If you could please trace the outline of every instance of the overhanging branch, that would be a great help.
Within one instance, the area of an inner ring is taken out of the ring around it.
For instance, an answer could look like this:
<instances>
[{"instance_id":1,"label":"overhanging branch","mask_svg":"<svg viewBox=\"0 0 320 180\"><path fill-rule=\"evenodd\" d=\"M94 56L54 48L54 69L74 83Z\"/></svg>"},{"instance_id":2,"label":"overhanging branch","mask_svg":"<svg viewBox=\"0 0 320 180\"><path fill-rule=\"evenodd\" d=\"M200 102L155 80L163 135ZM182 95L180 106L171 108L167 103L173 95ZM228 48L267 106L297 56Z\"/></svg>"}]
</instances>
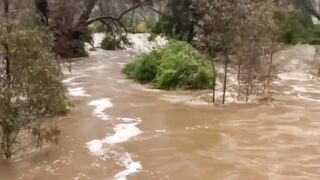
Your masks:
<instances>
[{"instance_id":1,"label":"overhanging branch","mask_svg":"<svg viewBox=\"0 0 320 180\"><path fill-rule=\"evenodd\" d=\"M87 21L86 24L87 25L89 25L97 21L106 20L108 20L120 22L120 23L118 24L121 24L121 19L128 13L138 8L149 7L149 9L161 15L163 15L162 13L154 8L147 4L144 4L140 2L139 1L136 5L124 11L122 14L117 17L107 16L103 16L97 17Z\"/></svg>"},{"instance_id":2,"label":"overhanging branch","mask_svg":"<svg viewBox=\"0 0 320 180\"><path fill-rule=\"evenodd\" d=\"M310 1L311 0L306 0L303 2L305 7L308 12L319 20L320 20L320 13L315 9L313 5Z\"/></svg>"},{"instance_id":3,"label":"overhanging branch","mask_svg":"<svg viewBox=\"0 0 320 180\"><path fill-rule=\"evenodd\" d=\"M131 11L143 6L143 5L139 3L135 5L135 6L128 9L124 11L121 15L117 17L107 16L103 16L92 19L87 21L86 24L89 25L97 21L99 21L105 19L111 20L114 21L120 21L127 13L131 12Z\"/></svg>"}]
</instances>

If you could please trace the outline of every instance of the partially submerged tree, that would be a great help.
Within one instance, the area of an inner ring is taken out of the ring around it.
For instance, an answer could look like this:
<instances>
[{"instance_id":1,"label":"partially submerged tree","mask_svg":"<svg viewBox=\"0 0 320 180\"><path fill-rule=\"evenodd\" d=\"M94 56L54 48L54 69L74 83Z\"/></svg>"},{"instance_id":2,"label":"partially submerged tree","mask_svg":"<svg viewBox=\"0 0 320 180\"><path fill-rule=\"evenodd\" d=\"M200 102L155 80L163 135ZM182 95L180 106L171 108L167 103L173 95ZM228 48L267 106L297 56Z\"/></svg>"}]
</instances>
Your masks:
<instances>
[{"instance_id":1,"label":"partially submerged tree","mask_svg":"<svg viewBox=\"0 0 320 180\"><path fill-rule=\"evenodd\" d=\"M194 5L199 14L202 21L200 24L200 35L202 43L201 44L205 51L207 51L212 57L214 62L220 56L224 64L223 93L222 102L224 105L226 96L227 86L227 76L228 68L230 60L230 56L233 52L232 45L233 40L237 37L237 24L241 18L241 8L239 1L231 0L212 1L208 0L202 0L200 1L194 1ZM215 99L215 93L213 93L213 99ZM215 92L215 87L213 87L213 92Z\"/></svg>"},{"instance_id":2,"label":"partially submerged tree","mask_svg":"<svg viewBox=\"0 0 320 180\"><path fill-rule=\"evenodd\" d=\"M253 87L255 83L267 80L266 76L270 74L270 69L265 67L272 67L273 39L273 28L274 2L270 0L265 1L261 0L256 1L250 0L219 0L215 1L205 0L194 1L194 5L201 20L199 24L200 34L200 47L209 53L213 58L213 63L220 59L224 65L223 88L222 103L225 103L228 81L228 71L230 63L237 62L238 72L239 93L241 92L241 88L240 84L245 84L245 93L247 97L253 93ZM264 62L268 62L267 66ZM215 88L213 88L213 92L215 92Z\"/></svg>"},{"instance_id":3,"label":"partially submerged tree","mask_svg":"<svg viewBox=\"0 0 320 180\"><path fill-rule=\"evenodd\" d=\"M87 25L86 23L90 16L92 10L96 4L97 0L71 0L67 1L63 0L48 0L48 6L49 16L48 20L51 31L53 31L55 39L54 50L61 56L66 58L84 56L86 55L85 47L82 38L86 30Z\"/></svg>"},{"instance_id":4,"label":"partially submerged tree","mask_svg":"<svg viewBox=\"0 0 320 180\"><path fill-rule=\"evenodd\" d=\"M47 30L39 27L32 27L15 23L11 18L15 16L10 11L9 0L4 0L4 15L0 22L0 105L0 157L9 158L19 151L31 145L39 147L45 142L53 142L57 143L59 132L58 128L48 126L46 119L66 112L66 101L64 88L61 82L62 75L58 64L52 51L53 42L53 38Z\"/></svg>"},{"instance_id":5,"label":"partially submerged tree","mask_svg":"<svg viewBox=\"0 0 320 180\"><path fill-rule=\"evenodd\" d=\"M125 29L120 21L124 15L139 7L150 4L151 0L125 0L133 5L128 8L124 10L119 14L115 16L113 15L106 15L103 13L99 14L95 17L91 17L91 14L95 8L98 8L97 4L98 0L36 0L35 3L39 13L43 16L43 21L48 24L51 30L54 34L55 39L54 50L61 56L67 58L74 57L85 56L86 54L83 38L86 32L87 26L95 22L99 21L108 26L114 26L119 27ZM109 2L103 4L109 4L110 8L114 5ZM117 2L120 7L124 5Z\"/></svg>"},{"instance_id":6,"label":"partially submerged tree","mask_svg":"<svg viewBox=\"0 0 320 180\"><path fill-rule=\"evenodd\" d=\"M267 0L263 1L258 1L250 4L249 8L242 22L238 27L239 35L237 39L234 43L234 54L238 63L238 75L237 75L239 87L238 92L238 97L244 96L244 99L248 100L248 97L253 94L260 95L267 93L272 79L273 69L272 61L274 52L277 46L276 39L276 27L273 18L275 11L275 6L271 0Z\"/></svg>"}]
</instances>

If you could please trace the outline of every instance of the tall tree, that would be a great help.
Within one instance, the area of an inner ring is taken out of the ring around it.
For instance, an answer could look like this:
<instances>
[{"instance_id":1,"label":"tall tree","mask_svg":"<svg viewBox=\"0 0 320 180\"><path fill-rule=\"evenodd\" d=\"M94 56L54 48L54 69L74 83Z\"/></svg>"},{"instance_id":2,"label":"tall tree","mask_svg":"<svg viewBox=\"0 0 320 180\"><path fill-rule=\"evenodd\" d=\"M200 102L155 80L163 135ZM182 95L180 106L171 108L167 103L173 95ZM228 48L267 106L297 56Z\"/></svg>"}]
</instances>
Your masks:
<instances>
[{"instance_id":1,"label":"tall tree","mask_svg":"<svg viewBox=\"0 0 320 180\"><path fill-rule=\"evenodd\" d=\"M216 63L218 59L224 65L223 88L222 103L225 103L228 81L228 70L230 63L237 62L238 70L238 83L245 82L246 98L254 92L254 84L258 81L265 81L266 72L270 72L268 68L265 68L265 62L271 62L272 58L271 54L273 53L272 46L273 32L274 0L218 0L214 1L208 0L201 0L199 1L194 1L194 5L201 20L199 28L200 46L206 51L215 59ZM239 85L239 94L241 88ZM271 67L270 63L268 65Z\"/></svg>"},{"instance_id":2,"label":"tall tree","mask_svg":"<svg viewBox=\"0 0 320 180\"><path fill-rule=\"evenodd\" d=\"M237 36L236 32L237 28L236 24L237 24L241 17L241 7L239 1L233 0L219 0L215 1L205 0L199 1L194 1L194 5L199 14L202 21L200 24L201 35L200 36L202 39L204 49L215 59L219 57L223 60L224 66L223 91L222 103L224 104L226 97L228 73L229 59L232 52L232 42Z\"/></svg>"},{"instance_id":3,"label":"tall tree","mask_svg":"<svg viewBox=\"0 0 320 180\"><path fill-rule=\"evenodd\" d=\"M66 112L65 92L61 80L61 74L58 63L54 60L55 55L52 52L52 37L47 30L36 27L32 27L15 22L11 17L15 17L15 13L10 11L10 0L4 0L4 15L5 19L0 19L0 43L0 76L0 153L0 157L9 158L17 152L31 145L39 147L45 142L53 141L57 143L57 138L59 131L54 127L44 126L47 119L58 114Z\"/></svg>"},{"instance_id":4,"label":"tall tree","mask_svg":"<svg viewBox=\"0 0 320 180\"><path fill-rule=\"evenodd\" d=\"M192 7L192 0L182 0L178 1L172 0L168 0L167 4L166 2L166 7L162 16L156 28L156 33L163 33L168 36L172 37L176 39L183 40L190 42L193 41L196 22L194 15L194 10Z\"/></svg>"},{"instance_id":5,"label":"tall tree","mask_svg":"<svg viewBox=\"0 0 320 180\"><path fill-rule=\"evenodd\" d=\"M55 40L54 50L62 57L76 57L83 56L87 53L84 48L84 43L81 39L81 37L84 33L86 29L86 22L89 18L92 10L96 4L97 0L72 0L68 1L62 0L47 0L49 13L49 26L52 30L54 32Z\"/></svg>"}]
</instances>

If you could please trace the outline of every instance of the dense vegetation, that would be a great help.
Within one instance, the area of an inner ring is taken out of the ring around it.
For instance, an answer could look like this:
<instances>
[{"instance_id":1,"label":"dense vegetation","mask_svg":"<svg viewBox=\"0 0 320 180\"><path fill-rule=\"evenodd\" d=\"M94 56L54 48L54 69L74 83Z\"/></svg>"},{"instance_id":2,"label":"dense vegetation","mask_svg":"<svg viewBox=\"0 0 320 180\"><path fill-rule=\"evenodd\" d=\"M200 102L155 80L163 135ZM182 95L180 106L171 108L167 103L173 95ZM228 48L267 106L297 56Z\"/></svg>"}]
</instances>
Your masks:
<instances>
[{"instance_id":1,"label":"dense vegetation","mask_svg":"<svg viewBox=\"0 0 320 180\"><path fill-rule=\"evenodd\" d=\"M281 42L288 44L296 44L300 43L305 44L320 44L320 26L317 24L310 23L305 21L305 19L301 13L300 11L296 10L284 10L280 11L275 12L275 19L277 24L279 28L278 34L278 40Z\"/></svg>"},{"instance_id":2,"label":"dense vegetation","mask_svg":"<svg viewBox=\"0 0 320 180\"><path fill-rule=\"evenodd\" d=\"M54 125L51 118L55 116L67 113L67 105L64 86L61 84L62 74L55 53L53 53L53 36L48 29L31 22L22 22L11 17L17 17L17 12L11 9L12 5L9 0L4 0L4 14L3 19L0 19L0 113L0 158L10 158L17 153L31 147L42 147L44 143L52 142L57 143L60 132Z\"/></svg>"},{"instance_id":3,"label":"dense vegetation","mask_svg":"<svg viewBox=\"0 0 320 180\"><path fill-rule=\"evenodd\" d=\"M58 64L52 51L52 36L46 31L42 29L29 28L18 26L10 26L10 33L4 28L0 28L0 42L4 42L0 46L0 53L7 57L0 60L0 87L0 155L6 158L10 158L19 149L27 145L32 145L40 148L44 142L57 142L57 137L60 131L54 127L46 126L45 123L48 118L66 113L66 103L65 90L61 82L62 75ZM25 138L29 136L34 140L29 142ZM24 131L24 136L19 135Z\"/></svg>"},{"instance_id":4,"label":"dense vegetation","mask_svg":"<svg viewBox=\"0 0 320 180\"><path fill-rule=\"evenodd\" d=\"M105 50L118 50L122 49L121 42L122 41L118 38L111 36L106 36L103 40L101 44L101 48Z\"/></svg>"},{"instance_id":5,"label":"dense vegetation","mask_svg":"<svg viewBox=\"0 0 320 180\"><path fill-rule=\"evenodd\" d=\"M211 87L212 81L214 75L209 62L206 57L202 55L186 42L178 41L172 41L164 48L159 50L155 50L149 54L145 55L133 62L127 65L124 71L128 76L128 77L136 80L142 83L151 83L154 87L162 89L203 89Z\"/></svg>"},{"instance_id":6,"label":"dense vegetation","mask_svg":"<svg viewBox=\"0 0 320 180\"><path fill-rule=\"evenodd\" d=\"M85 43L93 44L92 33L104 31L109 35L102 42L102 49L113 50L122 49L121 45L128 43L125 36L128 32L139 33L150 32L164 34L170 38L181 41L172 41L163 48L154 50L149 54L144 55L126 66L124 72L130 78L142 83L152 84L156 88L172 90L177 89L203 89L212 88L215 93L216 76L215 63L224 66L223 78L219 79L223 84L223 96L222 100L224 104L228 83L228 71L231 67L237 70L238 96L248 100L249 96L267 93L275 71L272 57L278 46L278 42L289 44L305 43L312 44L320 44L320 26L312 23L312 15L320 20L320 16L312 0L298 1L248 0L172 0L166 1L134 0L118 5L126 9L119 8L122 12L113 14L102 15L109 12L98 12L96 17L92 17L93 11L101 8L96 8L98 0L61 1L54 3L43 0L28 1L8 0L1 1L0 36L0 156L6 158L13 156L16 151L32 145L40 148L44 142L58 142L59 130L54 127L49 127L46 122L54 116L66 113L67 107L64 87L61 82L62 74L57 60L58 56L66 58L86 56ZM157 15L152 18L145 17L142 12L147 6ZM139 12L144 21L134 22L135 12ZM149 41L155 40L155 34L150 34ZM97 25L95 29L91 29L90 25ZM154 9L164 4L164 8Z\"/></svg>"}]
</instances>

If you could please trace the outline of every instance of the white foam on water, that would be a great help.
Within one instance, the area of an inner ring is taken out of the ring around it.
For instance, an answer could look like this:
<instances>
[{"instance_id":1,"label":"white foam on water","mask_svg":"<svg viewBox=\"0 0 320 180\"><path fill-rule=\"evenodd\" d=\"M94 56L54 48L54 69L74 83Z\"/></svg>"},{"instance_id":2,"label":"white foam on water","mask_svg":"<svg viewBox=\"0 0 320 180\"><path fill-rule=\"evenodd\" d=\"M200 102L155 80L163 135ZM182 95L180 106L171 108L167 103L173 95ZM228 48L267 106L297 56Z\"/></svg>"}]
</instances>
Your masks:
<instances>
[{"instance_id":1,"label":"white foam on water","mask_svg":"<svg viewBox=\"0 0 320 180\"><path fill-rule=\"evenodd\" d=\"M111 157L117 161L122 166L126 168L125 170L121 171L115 175L114 174L114 179L119 180L126 180L129 175L140 172L143 168L140 162L133 160L131 156L128 152L122 153L117 152L112 150L114 146L119 143L123 143L140 134L143 133L137 126L142 120L139 118L133 119L135 118L117 118L113 119L115 120L123 122L117 125L113 128L114 132L112 135L108 136L103 139L96 139L86 143L87 148L88 148L92 155L97 156L102 160L104 160ZM94 112L93 114L103 120L108 120L111 118L106 114L104 112L105 110L113 106L109 98L103 98L101 99L95 100L89 103L89 106L95 106Z\"/></svg>"},{"instance_id":2,"label":"white foam on water","mask_svg":"<svg viewBox=\"0 0 320 180\"><path fill-rule=\"evenodd\" d=\"M104 144L103 140L101 140L95 139L97 140L93 140L87 143L86 144L89 150L92 154L96 156L100 156L106 154L106 149L103 148L103 144Z\"/></svg>"},{"instance_id":3,"label":"white foam on water","mask_svg":"<svg viewBox=\"0 0 320 180\"><path fill-rule=\"evenodd\" d=\"M125 142L136 136L144 132L140 130L140 129L136 127L141 121L140 117L136 119L128 118L119 118L117 119L121 119L126 123L116 125L114 128L114 134L105 138L100 140L98 139L93 140L87 143L86 144L89 150L93 155L97 156L101 156L107 154L111 146L116 144ZM98 106L97 113L103 112L102 111L109 106L106 106L111 104L107 104L103 103L103 106L99 107ZM100 101L93 101L92 105L93 104L95 105L97 104L101 105ZM104 102L109 102L107 101L101 101ZM104 114L104 116L106 116L107 117L108 116Z\"/></svg>"},{"instance_id":4,"label":"white foam on water","mask_svg":"<svg viewBox=\"0 0 320 180\"><path fill-rule=\"evenodd\" d=\"M127 122L136 122L140 123L142 121L141 118L135 118L137 119L131 118L119 118L116 120Z\"/></svg>"},{"instance_id":5,"label":"white foam on water","mask_svg":"<svg viewBox=\"0 0 320 180\"><path fill-rule=\"evenodd\" d=\"M133 160L130 154L126 152L123 154L121 154L111 150L113 144L120 143L127 141L131 138L138 135L139 134L143 132L138 129L139 128L133 127L139 123L132 123L130 124L121 124L115 127L115 131L114 135L105 138L101 140L96 139L87 143L86 144L90 152L95 156L101 156L108 157L109 159L110 155L111 155L115 156L115 160L119 162L121 166L125 167L126 169L114 175L114 179L119 180L126 180L129 175L140 172L143 170L141 163L137 161L133 161Z\"/></svg>"},{"instance_id":6,"label":"white foam on water","mask_svg":"<svg viewBox=\"0 0 320 180\"><path fill-rule=\"evenodd\" d=\"M86 92L83 87L77 87L75 88L68 88L69 94L69 95L79 97L88 97L91 95L87 94L86 93Z\"/></svg>"},{"instance_id":7,"label":"white foam on water","mask_svg":"<svg viewBox=\"0 0 320 180\"><path fill-rule=\"evenodd\" d=\"M287 73L282 73L277 76L282 80L292 80L301 81L305 81L313 79L313 76L311 74L296 72L285 72Z\"/></svg>"},{"instance_id":8,"label":"white foam on water","mask_svg":"<svg viewBox=\"0 0 320 180\"><path fill-rule=\"evenodd\" d=\"M143 168L140 162L133 161L131 155L129 153L125 153L125 154L120 160L122 164L122 165L126 167L126 169L120 172L115 175L114 176L115 180L126 180L129 175L140 172L144 169Z\"/></svg>"},{"instance_id":9,"label":"white foam on water","mask_svg":"<svg viewBox=\"0 0 320 180\"><path fill-rule=\"evenodd\" d=\"M71 86L77 86L83 84L82 82L72 82L75 80L82 77L87 77L87 75L80 75L82 76L78 75L80 76L76 76L64 79L62 82L63 83L67 84Z\"/></svg>"},{"instance_id":10,"label":"white foam on water","mask_svg":"<svg viewBox=\"0 0 320 180\"><path fill-rule=\"evenodd\" d=\"M320 90L315 88L309 87L304 87L297 85L291 85L291 87L292 87L294 91L306 93L320 93Z\"/></svg>"},{"instance_id":11,"label":"white foam on water","mask_svg":"<svg viewBox=\"0 0 320 180\"><path fill-rule=\"evenodd\" d=\"M300 94L299 93L298 98L308 101L316 102L320 103L320 99L315 99L303 96Z\"/></svg>"},{"instance_id":12,"label":"white foam on water","mask_svg":"<svg viewBox=\"0 0 320 180\"><path fill-rule=\"evenodd\" d=\"M88 75L77 75L79 76L75 76L67 78L62 81L64 83L70 83L76 79L84 77L88 77Z\"/></svg>"},{"instance_id":13,"label":"white foam on water","mask_svg":"<svg viewBox=\"0 0 320 180\"><path fill-rule=\"evenodd\" d=\"M155 132L160 133L166 133L168 131L164 129L160 130L156 130Z\"/></svg>"},{"instance_id":14,"label":"white foam on water","mask_svg":"<svg viewBox=\"0 0 320 180\"><path fill-rule=\"evenodd\" d=\"M102 42L106 35L105 33L96 33L93 35L94 41L94 47L101 47Z\"/></svg>"},{"instance_id":15,"label":"white foam on water","mask_svg":"<svg viewBox=\"0 0 320 180\"><path fill-rule=\"evenodd\" d=\"M112 107L114 105L110 102L112 101L108 98L104 98L96 100L90 102L88 105L91 106L95 106L95 108L93 114L95 116L103 120L109 120L109 116L103 112L105 111L105 110Z\"/></svg>"},{"instance_id":16,"label":"white foam on water","mask_svg":"<svg viewBox=\"0 0 320 180\"><path fill-rule=\"evenodd\" d=\"M133 137L137 136L143 132L138 128L136 127L141 121L140 119L136 119L137 122L132 123L120 124L116 125L114 129L115 133L112 136L106 137L105 142L109 144L115 144L125 142L132 138ZM131 118L130 120L132 120Z\"/></svg>"},{"instance_id":17,"label":"white foam on water","mask_svg":"<svg viewBox=\"0 0 320 180\"><path fill-rule=\"evenodd\" d=\"M130 50L138 54L151 52L154 49L160 48L164 46L168 43L168 41L165 37L161 36L157 36L154 41L149 41L148 38L151 35L147 33L141 34L141 33L139 34L128 34L127 39L133 43L129 46L131 47L126 47L127 50Z\"/></svg>"},{"instance_id":18,"label":"white foam on water","mask_svg":"<svg viewBox=\"0 0 320 180\"><path fill-rule=\"evenodd\" d=\"M105 138L101 140L96 139L86 143L86 145L90 152L95 156L103 157L100 159L106 159L112 156L120 165L126 168L125 170L121 171L114 175L114 179L119 180L126 180L129 175L136 173L141 172L143 168L140 162L133 160L130 154L126 152L124 153L119 153L112 150L113 145L125 142L134 137L142 133L142 131L136 127L141 121L140 117L137 119L127 118L116 118L119 120L121 119L124 123L115 126L114 130L114 134ZM98 100L91 104L100 104ZM106 101L101 101L104 102Z\"/></svg>"}]
</instances>

